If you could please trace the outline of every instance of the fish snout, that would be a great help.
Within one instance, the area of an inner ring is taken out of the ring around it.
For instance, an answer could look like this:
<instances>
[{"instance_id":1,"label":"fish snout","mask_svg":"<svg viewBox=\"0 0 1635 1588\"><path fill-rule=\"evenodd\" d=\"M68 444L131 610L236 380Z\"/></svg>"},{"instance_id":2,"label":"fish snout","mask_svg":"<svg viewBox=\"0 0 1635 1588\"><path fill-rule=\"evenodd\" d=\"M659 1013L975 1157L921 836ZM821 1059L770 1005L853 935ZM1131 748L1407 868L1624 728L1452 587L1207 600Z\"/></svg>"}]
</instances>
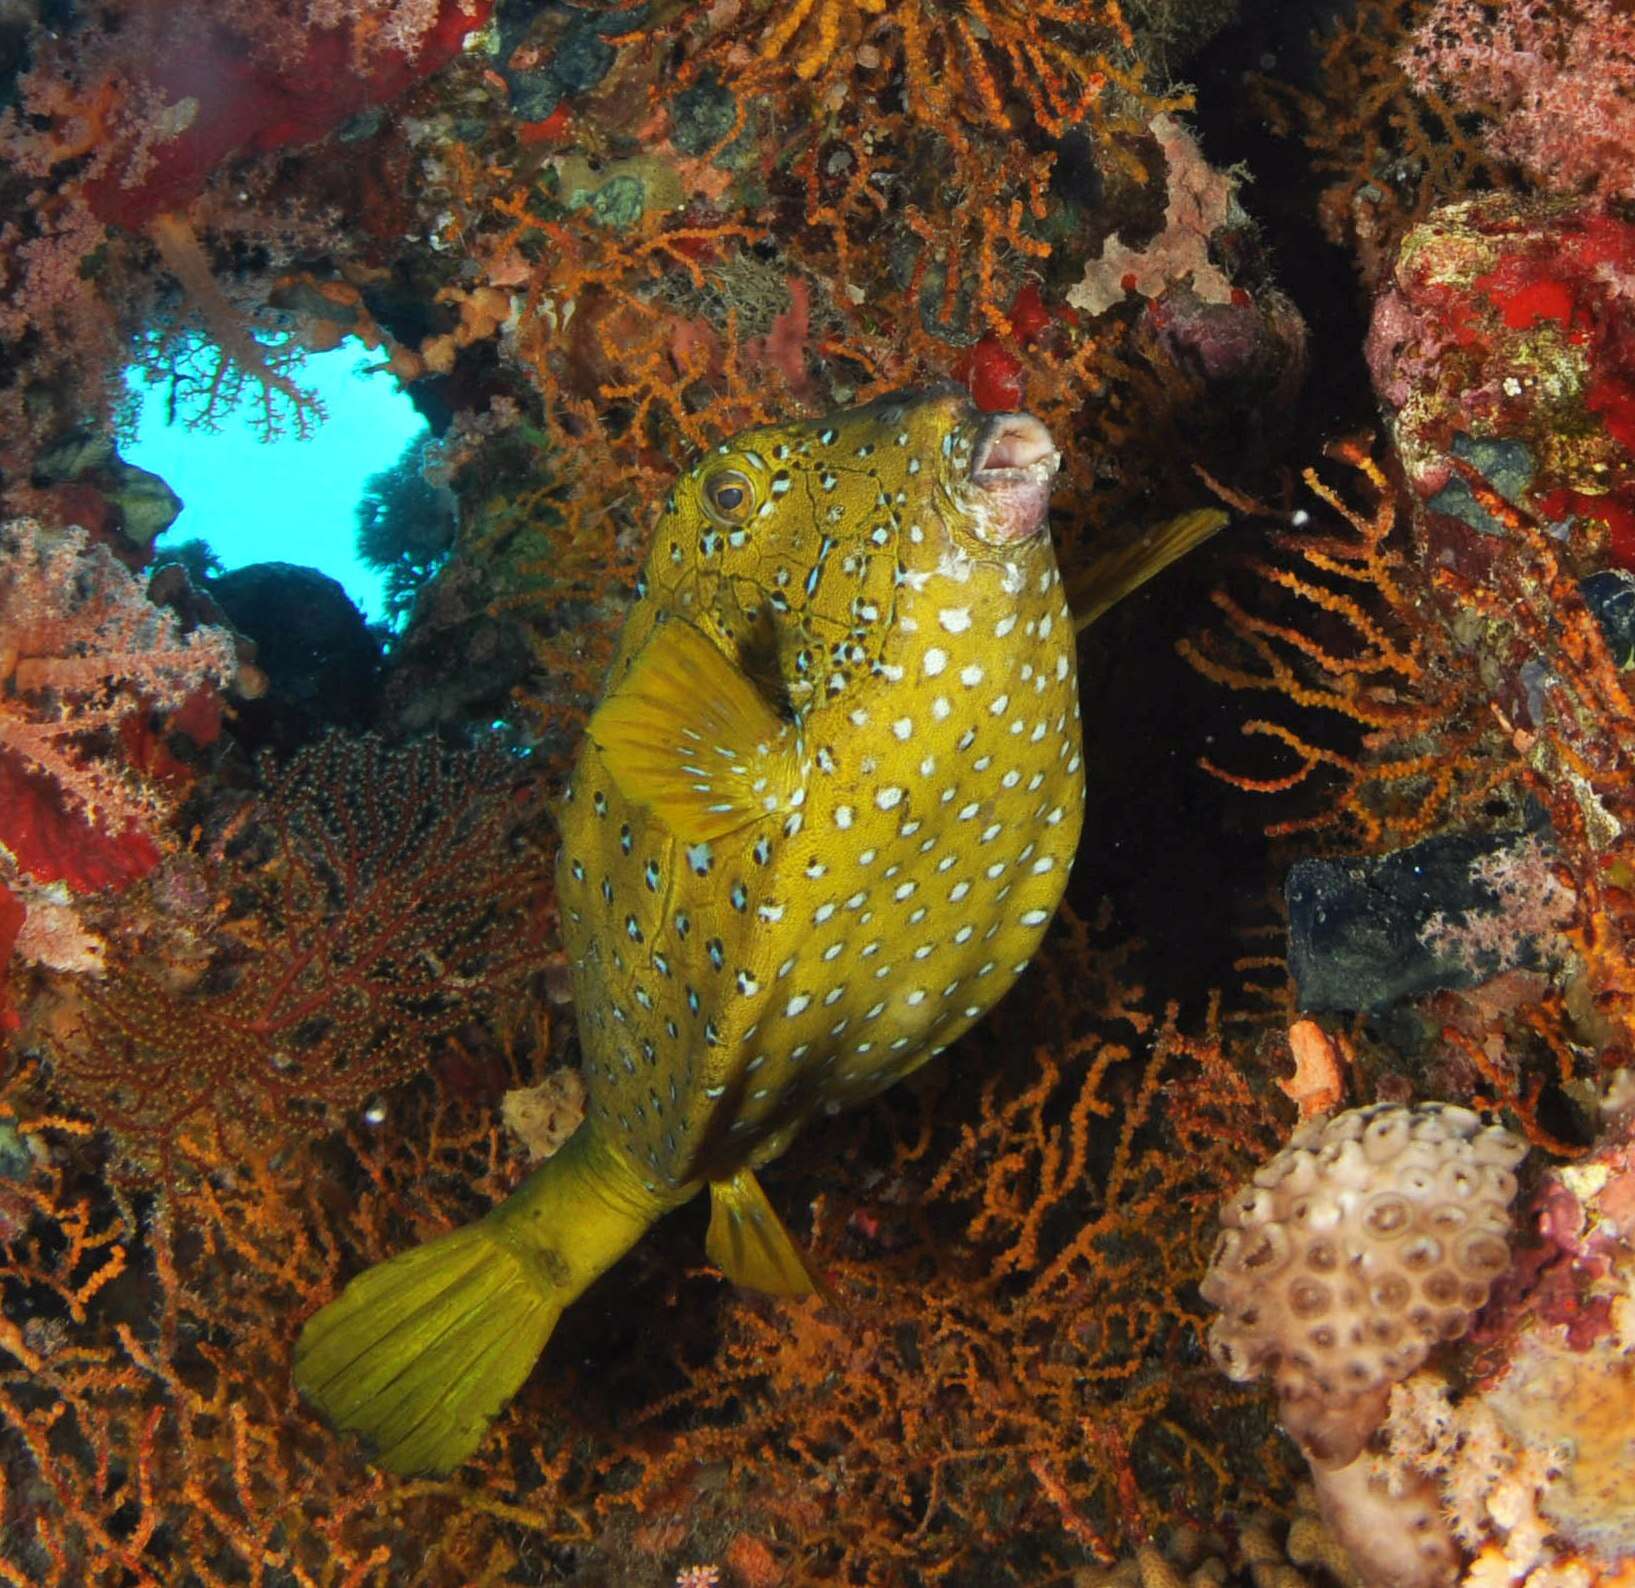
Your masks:
<instances>
[{"instance_id":1,"label":"fish snout","mask_svg":"<svg viewBox=\"0 0 1635 1588\"><path fill-rule=\"evenodd\" d=\"M980 538L995 544L1009 544L1033 537L1045 527L1053 481L1062 463L1047 426L1030 414L1019 412L991 415L979 433L971 455L969 481L983 509L975 516Z\"/></svg>"}]
</instances>

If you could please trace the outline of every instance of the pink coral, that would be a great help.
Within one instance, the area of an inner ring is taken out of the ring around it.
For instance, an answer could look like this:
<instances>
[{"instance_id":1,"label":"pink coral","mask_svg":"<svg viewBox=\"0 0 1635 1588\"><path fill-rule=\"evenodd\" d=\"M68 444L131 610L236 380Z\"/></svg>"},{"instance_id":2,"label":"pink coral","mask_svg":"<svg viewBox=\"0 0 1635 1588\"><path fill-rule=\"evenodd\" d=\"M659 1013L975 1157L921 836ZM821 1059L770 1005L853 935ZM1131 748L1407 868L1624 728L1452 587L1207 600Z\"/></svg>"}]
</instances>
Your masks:
<instances>
[{"instance_id":1,"label":"pink coral","mask_svg":"<svg viewBox=\"0 0 1635 1588\"><path fill-rule=\"evenodd\" d=\"M1628 153L1635 144L1635 15L1616 0L1501 0L1438 0L1399 60L1418 89L1444 88L1462 109L1497 111L1498 119L1487 140L1491 152L1520 166L1544 188L1569 193L1595 193L1604 198L1635 197L1635 170Z\"/></svg>"},{"instance_id":2,"label":"pink coral","mask_svg":"<svg viewBox=\"0 0 1635 1588\"><path fill-rule=\"evenodd\" d=\"M199 687L224 685L237 673L233 641L223 629L200 628L183 635L173 614L150 603L140 581L76 525L55 533L33 520L19 520L0 528L0 729L0 754L31 778L43 774L54 782L58 799L68 799L102 827L147 829L156 814L156 799L112 760L81 752L86 736L111 732L139 705L178 707ZM13 790L4 837L26 870L16 829L19 795Z\"/></svg>"}]
</instances>

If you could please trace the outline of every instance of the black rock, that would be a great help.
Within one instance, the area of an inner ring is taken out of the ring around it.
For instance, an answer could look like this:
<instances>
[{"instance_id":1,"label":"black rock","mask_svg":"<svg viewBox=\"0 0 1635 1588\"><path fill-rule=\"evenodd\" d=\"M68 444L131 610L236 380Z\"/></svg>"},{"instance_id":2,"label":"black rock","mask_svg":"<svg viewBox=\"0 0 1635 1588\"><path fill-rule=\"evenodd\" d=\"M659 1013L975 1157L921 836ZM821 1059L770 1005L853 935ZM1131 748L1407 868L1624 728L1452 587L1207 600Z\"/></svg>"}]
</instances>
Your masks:
<instances>
[{"instance_id":1,"label":"black rock","mask_svg":"<svg viewBox=\"0 0 1635 1588\"><path fill-rule=\"evenodd\" d=\"M1620 569L1608 569L1589 576L1580 586L1580 592L1586 604L1599 623L1616 665L1622 669L1635 665L1635 575Z\"/></svg>"},{"instance_id":2,"label":"black rock","mask_svg":"<svg viewBox=\"0 0 1635 1588\"><path fill-rule=\"evenodd\" d=\"M377 705L382 648L339 582L313 568L270 561L247 566L209 581L209 591L239 632L256 643L256 664L268 677L267 693L239 708L241 736L255 747L270 743L281 749L293 748L332 726L360 729L371 725Z\"/></svg>"},{"instance_id":3,"label":"black rock","mask_svg":"<svg viewBox=\"0 0 1635 1588\"><path fill-rule=\"evenodd\" d=\"M1289 963L1302 1011L1381 1012L1399 1001L1436 990L1474 987L1508 969L1542 969L1556 958L1560 943L1546 927L1529 927L1529 922L1548 913L1550 834L1536 828L1492 833L1442 835L1390 854L1349 860L1309 859L1295 863L1284 886L1289 920Z\"/></svg>"}]
</instances>

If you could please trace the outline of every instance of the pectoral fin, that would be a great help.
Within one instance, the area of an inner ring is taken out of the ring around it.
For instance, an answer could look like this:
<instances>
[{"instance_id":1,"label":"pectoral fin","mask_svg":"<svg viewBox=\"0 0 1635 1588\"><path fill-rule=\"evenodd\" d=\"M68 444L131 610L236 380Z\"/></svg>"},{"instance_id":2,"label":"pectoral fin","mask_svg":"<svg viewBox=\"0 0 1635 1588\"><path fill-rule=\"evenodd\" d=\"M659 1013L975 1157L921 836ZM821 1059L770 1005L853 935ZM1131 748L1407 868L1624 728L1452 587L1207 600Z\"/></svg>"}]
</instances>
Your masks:
<instances>
[{"instance_id":1,"label":"pectoral fin","mask_svg":"<svg viewBox=\"0 0 1635 1588\"><path fill-rule=\"evenodd\" d=\"M727 1180L710 1182L712 1208L705 1249L712 1260L732 1282L776 1296L803 1296L821 1289L751 1170L744 1168Z\"/></svg>"},{"instance_id":2,"label":"pectoral fin","mask_svg":"<svg viewBox=\"0 0 1635 1588\"><path fill-rule=\"evenodd\" d=\"M629 670L590 719L587 736L601 749L611 774L629 800L651 807L679 838L695 841L716 839L753 821L791 809L802 778L797 735L729 656L693 625L674 619L657 627Z\"/></svg>"}]
</instances>

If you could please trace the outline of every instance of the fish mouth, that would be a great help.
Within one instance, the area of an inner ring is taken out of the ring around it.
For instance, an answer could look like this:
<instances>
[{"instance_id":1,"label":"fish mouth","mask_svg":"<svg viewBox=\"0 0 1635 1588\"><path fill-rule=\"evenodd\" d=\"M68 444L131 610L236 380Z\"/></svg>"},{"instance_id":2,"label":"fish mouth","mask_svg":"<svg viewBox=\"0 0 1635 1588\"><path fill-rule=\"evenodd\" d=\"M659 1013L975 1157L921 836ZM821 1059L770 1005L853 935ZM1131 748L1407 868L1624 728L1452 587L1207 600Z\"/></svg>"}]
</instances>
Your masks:
<instances>
[{"instance_id":1,"label":"fish mouth","mask_svg":"<svg viewBox=\"0 0 1635 1588\"><path fill-rule=\"evenodd\" d=\"M1030 414L1017 412L990 415L977 435L971 455L968 483L977 494L976 527L981 538L994 544L1013 544L1036 536L1045 528L1052 485L1062 463L1047 426Z\"/></svg>"}]
</instances>

